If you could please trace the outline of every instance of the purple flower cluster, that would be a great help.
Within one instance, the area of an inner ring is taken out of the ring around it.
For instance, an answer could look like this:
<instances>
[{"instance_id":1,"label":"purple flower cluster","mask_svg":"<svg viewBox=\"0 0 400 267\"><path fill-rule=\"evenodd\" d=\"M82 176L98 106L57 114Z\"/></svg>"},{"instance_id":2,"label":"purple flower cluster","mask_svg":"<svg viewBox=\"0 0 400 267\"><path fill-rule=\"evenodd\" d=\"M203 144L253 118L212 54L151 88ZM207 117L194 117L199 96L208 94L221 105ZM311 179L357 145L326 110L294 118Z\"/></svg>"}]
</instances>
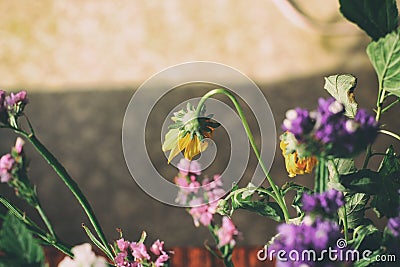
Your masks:
<instances>
[{"instance_id":1,"label":"purple flower cluster","mask_svg":"<svg viewBox=\"0 0 400 267\"><path fill-rule=\"evenodd\" d=\"M140 242L130 242L125 240L122 238L116 241L116 243L119 251L115 259L116 266L121 267L137 267L148 266L153 266L158 267L165 266L169 259L169 255L164 249L164 242L159 240L155 241L150 248L150 250L155 257L155 261L152 261L150 256L144 243Z\"/></svg>"},{"instance_id":2,"label":"purple flower cluster","mask_svg":"<svg viewBox=\"0 0 400 267\"><path fill-rule=\"evenodd\" d=\"M22 114L24 108L28 102L27 93L26 91L21 91L15 94L11 93L7 96L5 91L1 90L0 91L0 122L5 123L6 123L7 120L9 116L18 116Z\"/></svg>"},{"instance_id":3,"label":"purple flower cluster","mask_svg":"<svg viewBox=\"0 0 400 267\"><path fill-rule=\"evenodd\" d=\"M354 118L355 119L348 118L345 114L344 106L333 98L324 99L320 98L318 102L318 107L316 111L309 112L303 109L297 108L293 110L289 110L286 114L286 118L283 123L282 129L293 133L298 141L305 144L311 151L327 155L332 155L340 157L347 157L355 154L366 148L368 144L373 142L377 136L378 124L373 116L369 115L364 109L359 109Z\"/></svg>"},{"instance_id":4,"label":"purple flower cluster","mask_svg":"<svg viewBox=\"0 0 400 267\"><path fill-rule=\"evenodd\" d=\"M318 194L314 194L310 195L306 193L302 196L303 209L305 212L312 213L327 215L335 214L339 208L345 204L344 200L344 196L342 192L332 189L325 192Z\"/></svg>"},{"instance_id":5,"label":"purple flower cluster","mask_svg":"<svg viewBox=\"0 0 400 267\"><path fill-rule=\"evenodd\" d=\"M294 134L295 136L299 141L303 139L301 138L309 133L310 133L313 128L315 123L315 119L313 119L308 110L297 108L296 109L288 110L286 113L286 118L283 123L283 129L290 132Z\"/></svg>"},{"instance_id":6,"label":"purple flower cluster","mask_svg":"<svg viewBox=\"0 0 400 267\"><path fill-rule=\"evenodd\" d=\"M338 251L337 242L342 236L339 227L336 222L325 220L318 218L312 222L311 218L306 217L301 225L287 224L282 224L278 226L279 235L274 239L272 245L267 249L270 251L274 250L277 254L279 252L278 266L288 267L311 266L330 266L328 256L325 260L328 262L315 261L322 255L322 251L331 248ZM315 259L301 256L304 251L310 251L315 252ZM293 257L297 257L294 260ZM276 254L272 256L277 256Z\"/></svg>"}]
</instances>

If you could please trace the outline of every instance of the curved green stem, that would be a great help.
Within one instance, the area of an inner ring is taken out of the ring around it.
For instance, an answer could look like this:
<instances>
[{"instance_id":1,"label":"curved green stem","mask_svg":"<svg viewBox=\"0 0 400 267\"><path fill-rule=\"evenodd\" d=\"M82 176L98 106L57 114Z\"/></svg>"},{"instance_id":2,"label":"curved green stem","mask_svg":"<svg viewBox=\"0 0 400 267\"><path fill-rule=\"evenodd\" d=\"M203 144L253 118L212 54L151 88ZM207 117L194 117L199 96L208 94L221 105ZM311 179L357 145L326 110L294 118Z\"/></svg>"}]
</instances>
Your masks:
<instances>
[{"instance_id":1,"label":"curved green stem","mask_svg":"<svg viewBox=\"0 0 400 267\"><path fill-rule=\"evenodd\" d=\"M400 137L399 135L394 133L390 131L381 129L380 131L379 129L379 133L385 134L394 138L400 141Z\"/></svg>"},{"instance_id":2,"label":"curved green stem","mask_svg":"<svg viewBox=\"0 0 400 267\"><path fill-rule=\"evenodd\" d=\"M89 203L84 195L74 180L70 176L66 170L50 151L38 140L34 134L28 134L20 130L19 133L26 137L39 153L48 163L55 171L62 180L73 194L85 212L94 229L103 245L106 249L106 251L102 251L108 255L113 255L112 251L107 241L103 231Z\"/></svg>"},{"instance_id":3,"label":"curved green stem","mask_svg":"<svg viewBox=\"0 0 400 267\"><path fill-rule=\"evenodd\" d=\"M243 110L239 103L233 94L228 91L224 89L214 89L209 92L202 97L197 107L196 112L196 117L199 117L200 113L205 102L208 98L216 94L222 94L227 96L231 100L235 107L241 120L248 138L253 150L264 173L276 196L276 200L278 204L281 208L284 214L285 220L287 222L289 222L290 216L285 202L281 193L279 189L270 176L267 168L264 163L262 159L259 151L256 145L254 138L244 114Z\"/></svg>"}]
</instances>

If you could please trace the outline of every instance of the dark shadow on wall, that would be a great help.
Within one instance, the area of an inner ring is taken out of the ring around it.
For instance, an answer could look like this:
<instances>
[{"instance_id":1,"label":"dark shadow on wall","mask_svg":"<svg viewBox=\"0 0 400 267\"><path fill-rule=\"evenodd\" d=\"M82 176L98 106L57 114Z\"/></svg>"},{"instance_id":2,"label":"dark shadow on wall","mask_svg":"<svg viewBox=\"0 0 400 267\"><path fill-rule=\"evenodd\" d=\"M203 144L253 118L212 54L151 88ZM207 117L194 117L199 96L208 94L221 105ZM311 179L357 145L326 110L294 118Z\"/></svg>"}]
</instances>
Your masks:
<instances>
[{"instance_id":1,"label":"dark shadow on wall","mask_svg":"<svg viewBox=\"0 0 400 267\"><path fill-rule=\"evenodd\" d=\"M35 127L37 135L60 160L75 179L91 203L110 240L118 238L117 227L122 228L126 237L133 240L138 239L142 230L148 231L150 240L158 238L165 240L167 244L175 246L186 245L202 245L205 239L212 241L205 228L195 229L191 218L183 208L172 207L161 203L152 198L142 191L133 180L125 164L121 141L121 130L125 110L134 92L134 88L115 89L108 91L88 91L57 93L30 93L30 103L26 111ZM81 223L89 223L75 200L49 166L27 144L26 148L30 163L29 173L31 178L38 187L38 193L42 203L61 239L74 244L88 241L81 227ZM276 122L277 132L281 133L280 125L286 110L298 106L314 109L318 97L328 97L323 88L323 74L316 76L271 84L261 84L260 86L270 105ZM160 103L157 111L152 114L147 127L151 144L149 154L156 168L171 180L176 174L176 168L168 165L161 149L159 122L163 122L170 109L182 101L202 94L213 87L202 86L189 90L178 90L168 97L164 104ZM245 211L240 211L233 217L244 237L238 244L247 245L262 245L275 233L276 222ZM353 73L360 79L355 94L361 107L372 108L374 104L376 83L375 76L370 70ZM271 176L280 184L291 180L286 173L278 143ZM15 141L15 135L6 130L1 130L0 153L6 153ZM221 151L219 164L214 165L205 172L209 175L222 171L229 157ZM390 123L393 130L398 131L400 122L395 116L399 112L399 107L384 118L383 122ZM246 178L251 177L256 163L255 157L251 155L242 185L246 183ZM312 175L295 177L296 182L312 186ZM12 190L1 184L0 193L14 199ZM388 146L392 140L388 138L380 138L378 143L381 150ZM254 117L250 119L252 128L256 130L257 141L261 142ZM224 133L221 129L221 135L215 134L216 143L225 141ZM26 207L21 201L15 200L19 207ZM376 167L378 162L373 162L370 167ZM37 218L29 208L27 212Z\"/></svg>"}]
</instances>

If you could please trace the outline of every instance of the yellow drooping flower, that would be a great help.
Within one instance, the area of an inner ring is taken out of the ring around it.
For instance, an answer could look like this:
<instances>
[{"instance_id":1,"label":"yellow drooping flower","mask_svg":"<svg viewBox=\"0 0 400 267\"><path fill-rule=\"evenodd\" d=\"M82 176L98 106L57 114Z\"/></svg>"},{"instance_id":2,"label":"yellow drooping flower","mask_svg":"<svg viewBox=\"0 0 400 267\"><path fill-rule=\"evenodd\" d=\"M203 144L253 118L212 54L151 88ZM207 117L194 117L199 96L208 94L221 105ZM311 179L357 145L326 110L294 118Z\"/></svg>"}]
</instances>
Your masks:
<instances>
[{"instance_id":1,"label":"yellow drooping flower","mask_svg":"<svg viewBox=\"0 0 400 267\"><path fill-rule=\"evenodd\" d=\"M170 129L165 136L165 139L161 149L165 152L171 149L171 151L168 157L168 163L184 149L184 157L189 160L191 160L197 155L202 152L207 148L208 144L205 138L211 138L214 128L218 127L220 123L212 122L210 117L204 117L204 111L201 112L201 117L196 117L195 109L192 105L188 104L186 111L184 110L174 113L174 117L170 118L176 123L170 127Z\"/></svg>"},{"instance_id":2,"label":"yellow drooping flower","mask_svg":"<svg viewBox=\"0 0 400 267\"><path fill-rule=\"evenodd\" d=\"M287 148L289 144L287 140L285 138L281 138L280 147L282 151L282 153L285 159L285 164L289 177L293 178L294 177L298 174L300 174L311 173L313 169L317 163L317 161L316 157L312 156L301 158L299 156L297 152L298 151L288 151ZM290 134L288 132L284 134Z\"/></svg>"}]
</instances>

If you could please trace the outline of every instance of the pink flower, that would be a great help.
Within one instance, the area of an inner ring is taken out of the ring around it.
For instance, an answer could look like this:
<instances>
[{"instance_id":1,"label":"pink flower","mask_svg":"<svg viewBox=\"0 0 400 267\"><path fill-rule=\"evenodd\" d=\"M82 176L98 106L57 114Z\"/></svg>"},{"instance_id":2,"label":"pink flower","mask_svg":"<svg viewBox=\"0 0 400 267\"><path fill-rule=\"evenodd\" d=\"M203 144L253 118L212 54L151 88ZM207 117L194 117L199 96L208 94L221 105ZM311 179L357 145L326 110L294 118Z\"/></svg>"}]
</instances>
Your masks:
<instances>
[{"instance_id":1,"label":"pink flower","mask_svg":"<svg viewBox=\"0 0 400 267\"><path fill-rule=\"evenodd\" d=\"M167 255L165 252L157 258L155 264L156 267L160 267L165 265L163 264L169 260L169 258L168 253Z\"/></svg>"},{"instance_id":2,"label":"pink flower","mask_svg":"<svg viewBox=\"0 0 400 267\"><path fill-rule=\"evenodd\" d=\"M15 94L13 93L9 93L11 94L5 98L5 101L9 108L12 109L14 105L23 104L28 104L27 93L26 91L21 91Z\"/></svg>"},{"instance_id":3,"label":"pink flower","mask_svg":"<svg viewBox=\"0 0 400 267\"><path fill-rule=\"evenodd\" d=\"M236 227L233 223L228 217L224 216L222 219L222 226L217 232L217 234L219 241L218 247L221 247L225 245L229 244L232 246L234 246L236 242L234 239L234 236L237 236L239 233Z\"/></svg>"},{"instance_id":4,"label":"pink flower","mask_svg":"<svg viewBox=\"0 0 400 267\"><path fill-rule=\"evenodd\" d=\"M114 260L114 263L115 261L117 267L137 267L138 265L137 261L132 263L127 260L128 253L126 252L128 251L122 251L124 252L119 252Z\"/></svg>"},{"instance_id":5,"label":"pink flower","mask_svg":"<svg viewBox=\"0 0 400 267\"><path fill-rule=\"evenodd\" d=\"M130 242L124 240L124 238L122 238L116 241L118 247L121 252L123 252L127 251L128 247L129 249L130 243Z\"/></svg>"},{"instance_id":6,"label":"pink flower","mask_svg":"<svg viewBox=\"0 0 400 267\"><path fill-rule=\"evenodd\" d=\"M195 160L191 161L185 158L184 158L182 159L181 159L177 166L177 167L179 170L183 175L187 175L190 173L197 175L200 175L201 173L201 165Z\"/></svg>"},{"instance_id":7,"label":"pink flower","mask_svg":"<svg viewBox=\"0 0 400 267\"><path fill-rule=\"evenodd\" d=\"M150 249L152 253L153 253L158 256L159 255L163 253L165 253L164 248L164 241L160 241L159 239L157 240L153 243L153 244Z\"/></svg>"},{"instance_id":8,"label":"pink flower","mask_svg":"<svg viewBox=\"0 0 400 267\"><path fill-rule=\"evenodd\" d=\"M12 177L11 175L11 171L15 162L15 161L11 155L12 154L5 154L7 155L3 155L0 159L0 181L3 183L9 182L10 181Z\"/></svg>"},{"instance_id":9,"label":"pink flower","mask_svg":"<svg viewBox=\"0 0 400 267\"><path fill-rule=\"evenodd\" d=\"M23 147L23 146L25 143L25 142L22 138L18 137L15 144L15 149L18 154L21 154Z\"/></svg>"},{"instance_id":10,"label":"pink flower","mask_svg":"<svg viewBox=\"0 0 400 267\"><path fill-rule=\"evenodd\" d=\"M195 206L195 207L191 208L189 212L192 216L194 221L195 226L197 227L201 224L205 226L211 225L210 224L212 220L214 212L215 214L215 209L209 209L209 206L205 204L202 204L202 200L199 198L196 199L192 200L190 203L191 206ZM197 205L201 205L200 206L196 206Z\"/></svg>"},{"instance_id":11,"label":"pink flower","mask_svg":"<svg viewBox=\"0 0 400 267\"><path fill-rule=\"evenodd\" d=\"M11 154L7 153L9 154L3 155L0 159L0 169L5 169L3 170L11 171L12 168L15 161L12 157Z\"/></svg>"},{"instance_id":12,"label":"pink flower","mask_svg":"<svg viewBox=\"0 0 400 267\"><path fill-rule=\"evenodd\" d=\"M203 180L203 186L206 191L209 191L218 187L222 187L223 185L221 180L221 176L219 175L214 175L213 180L214 181L209 181L211 180L207 178Z\"/></svg>"},{"instance_id":13,"label":"pink flower","mask_svg":"<svg viewBox=\"0 0 400 267\"><path fill-rule=\"evenodd\" d=\"M142 243L132 242L130 245L132 251L132 255L136 258L135 259L141 260L145 259L150 260L150 256L147 252L146 246Z\"/></svg>"}]
</instances>

